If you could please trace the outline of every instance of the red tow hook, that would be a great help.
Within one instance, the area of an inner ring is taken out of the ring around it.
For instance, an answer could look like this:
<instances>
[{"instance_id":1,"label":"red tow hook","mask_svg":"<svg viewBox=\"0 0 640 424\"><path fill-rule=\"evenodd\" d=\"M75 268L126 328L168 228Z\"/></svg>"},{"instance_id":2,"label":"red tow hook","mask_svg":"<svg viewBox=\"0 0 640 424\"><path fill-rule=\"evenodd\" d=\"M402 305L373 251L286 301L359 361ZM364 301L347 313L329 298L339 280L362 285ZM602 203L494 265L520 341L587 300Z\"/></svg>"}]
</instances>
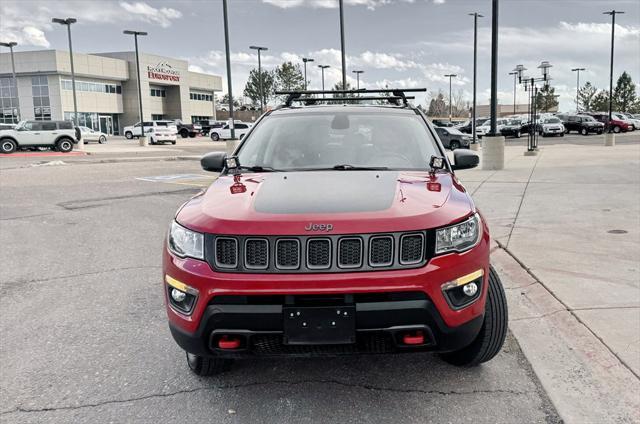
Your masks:
<instances>
[{"instance_id":1,"label":"red tow hook","mask_svg":"<svg viewBox=\"0 0 640 424\"><path fill-rule=\"evenodd\" d=\"M424 344L425 340L423 331L419 330L414 333L408 333L404 334L403 339L403 343L407 345L420 345Z\"/></svg>"},{"instance_id":2,"label":"red tow hook","mask_svg":"<svg viewBox=\"0 0 640 424\"><path fill-rule=\"evenodd\" d=\"M227 335L223 335L219 340L218 343L218 347L221 349L236 349L240 347L240 340L237 338L233 338Z\"/></svg>"}]
</instances>

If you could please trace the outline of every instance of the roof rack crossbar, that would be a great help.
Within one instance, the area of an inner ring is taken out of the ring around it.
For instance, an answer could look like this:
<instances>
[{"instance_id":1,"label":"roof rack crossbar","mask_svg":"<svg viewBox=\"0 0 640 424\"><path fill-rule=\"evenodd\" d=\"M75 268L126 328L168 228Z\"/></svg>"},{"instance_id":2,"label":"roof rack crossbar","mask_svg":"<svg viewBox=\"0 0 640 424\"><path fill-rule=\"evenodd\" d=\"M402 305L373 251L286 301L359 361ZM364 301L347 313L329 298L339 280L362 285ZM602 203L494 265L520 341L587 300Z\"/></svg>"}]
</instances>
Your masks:
<instances>
[{"instance_id":1,"label":"roof rack crossbar","mask_svg":"<svg viewBox=\"0 0 640 424\"><path fill-rule=\"evenodd\" d=\"M364 96L360 97L321 97L317 98L313 97L297 97L291 101L297 101L304 102L308 105L314 104L322 102L347 102L370 101L387 101L394 104L399 104L399 101L410 100L416 98L413 96L406 97L396 96Z\"/></svg>"},{"instance_id":2,"label":"roof rack crossbar","mask_svg":"<svg viewBox=\"0 0 640 424\"><path fill-rule=\"evenodd\" d=\"M351 94L355 95L358 94L381 93L390 93L395 97L397 97L396 101L401 99L406 106L408 98L405 94L405 92L426 92L426 88L389 89L387 88L384 89L371 89L349 90L311 90L289 91L276 91L275 95L287 95L287 99L285 101L285 106L289 106L304 95L310 96L320 94L324 95L329 94ZM358 99L358 97L350 98L348 100Z\"/></svg>"}]
</instances>

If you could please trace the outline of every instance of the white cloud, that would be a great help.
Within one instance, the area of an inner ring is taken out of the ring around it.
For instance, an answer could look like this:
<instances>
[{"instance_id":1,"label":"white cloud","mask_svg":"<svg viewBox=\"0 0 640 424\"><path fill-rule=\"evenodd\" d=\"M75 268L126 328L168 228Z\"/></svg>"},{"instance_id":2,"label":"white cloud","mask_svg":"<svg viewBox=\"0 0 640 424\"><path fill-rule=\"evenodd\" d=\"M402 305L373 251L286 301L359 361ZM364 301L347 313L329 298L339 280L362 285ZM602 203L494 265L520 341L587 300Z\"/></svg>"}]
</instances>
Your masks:
<instances>
[{"instance_id":1,"label":"white cloud","mask_svg":"<svg viewBox=\"0 0 640 424\"><path fill-rule=\"evenodd\" d=\"M47 38L47 32L60 29L51 23L51 18L72 16L78 19L77 25L118 23L127 22L145 22L166 28L175 20L181 17L182 13L176 9L164 7L160 8L155 8L144 2L119 2L66 0L53 2L45 0L19 1L13 1L3 0L2 5L2 17L0 21L0 33L4 39L17 42L22 46L50 47L50 43Z\"/></svg>"},{"instance_id":2,"label":"white cloud","mask_svg":"<svg viewBox=\"0 0 640 424\"><path fill-rule=\"evenodd\" d=\"M336 8L340 5L338 0L262 0L263 3L269 4L281 8L286 9L299 7L322 8ZM416 0L344 0L344 4L350 6L363 6L370 10L374 10L378 7L395 3L400 1L406 3L412 3ZM434 0L434 2L444 2L444 0Z\"/></svg>"},{"instance_id":3,"label":"white cloud","mask_svg":"<svg viewBox=\"0 0 640 424\"><path fill-rule=\"evenodd\" d=\"M446 0L433 0L433 3L436 4L441 5L439 4L444 4Z\"/></svg>"},{"instance_id":4,"label":"white cloud","mask_svg":"<svg viewBox=\"0 0 640 424\"><path fill-rule=\"evenodd\" d=\"M129 3L122 0L119 4L126 12L138 17L142 20L151 23L159 24L161 27L166 28L170 26L173 19L177 19L181 17L182 13L176 9L163 7L158 9L153 7L146 3L142 2Z\"/></svg>"}]
</instances>

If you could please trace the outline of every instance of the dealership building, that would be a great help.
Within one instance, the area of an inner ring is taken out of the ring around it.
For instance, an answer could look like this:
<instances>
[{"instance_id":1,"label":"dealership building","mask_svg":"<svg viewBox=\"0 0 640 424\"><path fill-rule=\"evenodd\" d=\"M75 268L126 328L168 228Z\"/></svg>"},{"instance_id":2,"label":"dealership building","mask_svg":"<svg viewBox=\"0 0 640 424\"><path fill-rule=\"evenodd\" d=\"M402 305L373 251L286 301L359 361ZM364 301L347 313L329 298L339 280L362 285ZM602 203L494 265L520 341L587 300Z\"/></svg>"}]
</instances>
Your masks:
<instances>
[{"instance_id":1,"label":"dealership building","mask_svg":"<svg viewBox=\"0 0 640 424\"><path fill-rule=\"evenodd\" d=\"M69 51L44 50L14 52L17 91L13 84L10 52L0 54L0 123L12 123L20 120L61 120L74 118L74 110ZM121 134L123 127L139 121L138 87L135 52L112 52L114 53L73 54L79 124L111 134ZM141 91L144 120L169 119L180 119L185 122L216 118L215 92L221 91L222 83L220 76L189 71L187 61L155 55L140 53Z\"/></svg>"}]
</instances>

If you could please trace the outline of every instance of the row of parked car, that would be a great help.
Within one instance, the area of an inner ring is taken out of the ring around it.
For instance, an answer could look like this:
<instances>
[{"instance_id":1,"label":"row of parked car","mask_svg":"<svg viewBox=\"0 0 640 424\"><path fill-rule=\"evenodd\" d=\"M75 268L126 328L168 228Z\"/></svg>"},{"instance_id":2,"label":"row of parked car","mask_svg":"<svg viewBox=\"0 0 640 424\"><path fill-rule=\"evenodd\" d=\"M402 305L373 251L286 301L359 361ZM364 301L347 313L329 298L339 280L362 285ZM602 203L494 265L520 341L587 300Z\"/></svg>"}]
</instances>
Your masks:
<instances>
[{"instance_id":1,"label":"row of parked car","mask_svg":"<svg viewBox=\"0 0 640 424\"><path fill-rule=\"evenodd\" d=\"M542 136L563 136L572 132L576 132L583 135L594 134L602 134L608 125L614 133L640 130L640 115L634 115L618 112L613 112L611 122L606 112L584 112L577 114L562 113L552 114L540 114L534 129L528 115L515 115L497 119L497 128L503 136L518 138L529 133L533 130ZM448 133L445 137L454 141L456 147L465 146L463 135L472 133L472 121L456 124L439 120L432 121L437 128L447 128L441 132ZM486 117L476 118L476 135L480 138L490 132L490 119Z\"/></svg>"},{"instance_id":2,"label":"row of parked car","mask_svg":"<svg viewBox=\"0 0 640 424\"><path fill-rule=\"evenodd\" d=\"M231 138L231 130L228 122L211 120L199 121L194 124L186 124L179 120L155 120L143 122L144 134L148 139L150 144L167 143L176 144L178 134L183 138L191 137L192 138L201 135L209 136L214 141L225 140ZM128 139L139 138L142 134L141 124L139 122L131 126L124 127L123 132L124 136ZM235 137L242 139L249 131L253 124L236 120L234 125L235 129Z\"/></svg>"}]
</instances>

